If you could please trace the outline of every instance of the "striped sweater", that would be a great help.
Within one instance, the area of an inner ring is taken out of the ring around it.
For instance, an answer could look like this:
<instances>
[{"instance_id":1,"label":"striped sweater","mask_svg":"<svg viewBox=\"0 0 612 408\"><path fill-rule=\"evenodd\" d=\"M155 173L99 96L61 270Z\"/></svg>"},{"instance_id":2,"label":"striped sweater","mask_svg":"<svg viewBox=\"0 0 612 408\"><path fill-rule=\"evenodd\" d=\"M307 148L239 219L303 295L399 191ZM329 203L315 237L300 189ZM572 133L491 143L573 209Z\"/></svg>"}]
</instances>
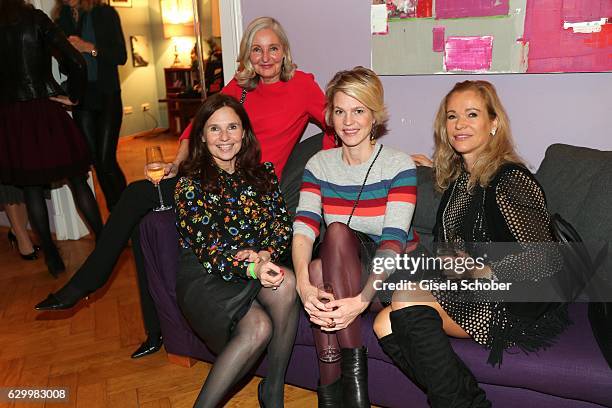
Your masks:
<instances>
[{"instance_id":1,"label":"striped sweater","mask_svg":"<svg viewBox=\"0 0 612 408\"><path fill-rule=\"evenodd\" d=\"M398 253L403 252L407 243L417 240L411 226L411 222L416 202L417 183L415 166L410 156L385 145L373 166L350 224L351 228L367 234L379 245L378 250L388 249ZM314 241L318 235L322 216L326 226L336 221L346 224L367 172L381 145L377 144L368 162L353 166L346 164L341 157L342 149L338 148L318 152L308 161L304 173L297 212L294 222L294 235L299 234L307 236Z\"/></svg>"}]
</instances>

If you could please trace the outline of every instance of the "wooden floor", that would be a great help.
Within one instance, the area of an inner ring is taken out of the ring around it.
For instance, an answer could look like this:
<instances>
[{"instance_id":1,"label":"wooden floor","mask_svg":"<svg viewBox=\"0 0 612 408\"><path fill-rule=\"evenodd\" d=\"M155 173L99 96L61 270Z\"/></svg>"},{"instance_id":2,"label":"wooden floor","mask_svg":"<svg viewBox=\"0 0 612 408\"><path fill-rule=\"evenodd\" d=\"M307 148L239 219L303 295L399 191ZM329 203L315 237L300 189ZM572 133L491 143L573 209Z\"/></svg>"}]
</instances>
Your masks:
<instances>
[{"instance_id":1,"label":"wooden floor","mask_svg":"<svg viewBox=\"0 0 612 408\"><path fill-rule=\"evenodd\" d=\"M124 251L115 270L114 278L85 305L81 305L76 311L56 313L34 311L33 305L64 284L93 248L93 241L89 236L76 241L60 241L58 245L68 269L59 279L52 278L46 270L43 260L23 261L8 244L6 227L0 229L0 387L65 387L69 389L69 402L60 404L47 402L24 403L0 403L0 407L45 407L64 406L89 408L104 407L135 407L148 408L191 407L210 366L201 362L190 368L181 367L167 362L165 351L136 360L131 359L130 355L144 339L133 260L129 249ZM176 137L162 134L157 136L122 138L118 151L120 163L130 181L142 178L145 145L162 145L166 161L172 160L177 144ZM316 407L316 393L287 385L285 397L287 407ZM256 389L259 379L254 378L225 405L231 407L257 407Z\"/></svg>"}]
</instances>

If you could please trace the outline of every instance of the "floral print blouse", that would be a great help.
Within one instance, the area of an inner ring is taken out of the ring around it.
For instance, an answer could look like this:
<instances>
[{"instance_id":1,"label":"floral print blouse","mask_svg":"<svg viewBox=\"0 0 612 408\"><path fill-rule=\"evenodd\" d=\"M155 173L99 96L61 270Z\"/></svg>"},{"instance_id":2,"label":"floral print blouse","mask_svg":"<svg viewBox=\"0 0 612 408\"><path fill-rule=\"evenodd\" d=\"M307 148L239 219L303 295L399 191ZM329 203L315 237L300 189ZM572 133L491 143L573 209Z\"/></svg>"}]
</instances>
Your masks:
<instances>
[{"instance_id":1,"label":"floral print blouse","mask_svg":"<svg viewBox=\"0 0 612 408\"><path fill-rule=\"evenodd\" d=\"M222 194L214 194L203 190L200 181L185 177L180 178L175 189L176 219L182 247L192 249L207 273L217 273L228 282L247 278L246 272L247 262L237 261L232 256L240 249L266 250L270 252L272 261L277 260L289 247L292 234L291 218L286 209L272 163L266 162L265 166L273 186L272 190L263 194L244 181L239 171L230 174L219 168L219 182L222 187Z\"/></svg>"}]
</instances>

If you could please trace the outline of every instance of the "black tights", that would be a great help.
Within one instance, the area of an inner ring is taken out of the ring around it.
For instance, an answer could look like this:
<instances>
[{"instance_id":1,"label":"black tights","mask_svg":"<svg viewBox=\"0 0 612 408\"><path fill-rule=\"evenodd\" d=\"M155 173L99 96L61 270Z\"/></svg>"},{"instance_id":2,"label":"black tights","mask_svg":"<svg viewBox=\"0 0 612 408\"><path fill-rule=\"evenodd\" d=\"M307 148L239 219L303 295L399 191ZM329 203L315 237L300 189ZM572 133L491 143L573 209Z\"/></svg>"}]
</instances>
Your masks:
<instances>
[{"instance_id":1,"label":"black tights","mask_svg":"<svg viewBox=\"0 0 612 408\"><path fill-rule=\"evenodd\" d=\"M334 291L334 298L339 299L357 296L361 291L362 287L361 244L355 233L345 224L336 222L329 225L327 229L319 251L320 259L313 260L309 267L309 274L312 285L318 286L325 282L331 284ZM349 326L344 329L333 332L323 332L317 327L312 329L314 339L319 355L323 348L330 344L345 348L361 348L363 344L361 333L361 318L356 318ZM341 376L340 361L332 363L319 361L320 377L320 385L331 384Z\"/></svg>"},{"instance_id":2,"label":"black tights","mask_svg":"<svg viewBox=\"0 0 612 408\"><path fill-rule=\"evenodd\" d=\"M194 406L200 408L217 406L237 382L248 373L267 346L268 372L263 391L264 404L269 407L282 407L284 398L284 379L294 343L298 322L299 309L295 286L296 281L293 273L285 268L285 279L277 291L270 288L262 288L248 312L237 324L230 340L217 358L202 387Z\"/></svg>"},{"instance_id":3,"label":"black tights","mask_svg":"<svg viewBox=\"0 0 612 408\"><path fill-rule=\"evenodd\" d=\"M44 196L44 190L43 186L23 186L24 196L29 219L32 227L39 239L46 257L58 257L57 249L52 239L50 230L48 210ZM87 176L78 176L68 179L68 183L71 189L75 204L91 230L98 238L102 228L102 221L97 203L91 189L87 183Z\"/></svg>"}]
</instances>

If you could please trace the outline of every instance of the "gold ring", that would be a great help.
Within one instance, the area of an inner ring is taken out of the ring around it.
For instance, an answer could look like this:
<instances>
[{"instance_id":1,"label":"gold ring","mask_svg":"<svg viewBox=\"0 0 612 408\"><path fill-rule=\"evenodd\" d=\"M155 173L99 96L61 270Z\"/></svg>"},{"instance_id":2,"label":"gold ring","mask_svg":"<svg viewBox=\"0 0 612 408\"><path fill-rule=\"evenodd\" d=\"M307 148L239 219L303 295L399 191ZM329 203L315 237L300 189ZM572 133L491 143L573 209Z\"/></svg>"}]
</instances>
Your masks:
<instances>
[{"instance_id":1,"label":"gold ring","mask_svg":"<svg viewBox=\"0 0 612 408\"><path fill-rule=\"evenodd\" d=\"M332 320L330 324L329 322L327 326L329 328L334 328L336 326L336 322L333 319L333 318L330 319Z\"/></svg>"}]
</instances>

